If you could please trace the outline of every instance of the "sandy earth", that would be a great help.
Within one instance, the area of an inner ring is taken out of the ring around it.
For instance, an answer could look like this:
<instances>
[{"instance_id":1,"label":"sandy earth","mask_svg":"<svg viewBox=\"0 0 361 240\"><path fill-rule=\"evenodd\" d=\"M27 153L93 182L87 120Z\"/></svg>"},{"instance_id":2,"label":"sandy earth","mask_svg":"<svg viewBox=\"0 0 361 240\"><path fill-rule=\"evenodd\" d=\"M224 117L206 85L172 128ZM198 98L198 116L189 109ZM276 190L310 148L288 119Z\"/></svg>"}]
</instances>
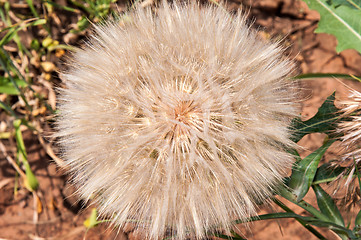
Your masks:
<instances>
[{"instance_id":1,"label":"sandy earth","mask_svg":"<svg viewBox=\"0 0 361 240\"><path fill-rule=\"evenodd\" d=\"M15 171L8 163L2 154L0 154L0 238L17 240L28 239L92 239L96 240L105 239L116 239L120 240L133 239L142 239L141 233L134 232L131 226L119 232L113 231L104 223L86 233L83 222L89 215L92 206L81 207L82 203L77 203L72 186L66 183L67 177L47 155L35 137L29 132L25 132L25 144L28 150L30 163L40 183L39 197L41 201L34 201L34 197L25 190L20 190L15 198L13 192ZM229 1L227 6L231 10L239 8L242 3L250 7L249 19L254 22L253 26L259 29L261 36L265 38L283 39L282 44L287 47L287 54L294 59L297 65L295 73L335 72L361 75L361 56L353 50L347 50L338 55L335 50L337 42L334 37L326 34L314 34L319 16L317 12L309 11L305 3L294 0L251 0L245 1ZM248 231L243 225L239 227L246 237L253 240L276 239L290 239L294 240L303 239L311 240L316 238L293 219L257 222L251 224ZM302 106L302 115L304 119L309 119L315 113L326 97L336 90L336 98L343 98L347 89L341 81L334 79L322 79L320 80L309 80L301 84L304 91ZM305 147L301 154L304 157L320 145L324 136L320 134L313 134L301 140L299 144ZM327 156L323 161L331 160L337 156L338 151L336 147L331 148ZM259 214L280 210L274 206L261 206ZM320 230L328 239L339 239L335 235L328 231ZM287 204L298 214L304 211L291 204ZM355 83L350 81L342 81L349 86L357 87ZM311 193L305 198L314 203L315 199ZM348 212L344 212L345 217ZM32 223L36 221L36 226ZM7 143L11 146L15 145Z\"/></svg>"}]
</instances>

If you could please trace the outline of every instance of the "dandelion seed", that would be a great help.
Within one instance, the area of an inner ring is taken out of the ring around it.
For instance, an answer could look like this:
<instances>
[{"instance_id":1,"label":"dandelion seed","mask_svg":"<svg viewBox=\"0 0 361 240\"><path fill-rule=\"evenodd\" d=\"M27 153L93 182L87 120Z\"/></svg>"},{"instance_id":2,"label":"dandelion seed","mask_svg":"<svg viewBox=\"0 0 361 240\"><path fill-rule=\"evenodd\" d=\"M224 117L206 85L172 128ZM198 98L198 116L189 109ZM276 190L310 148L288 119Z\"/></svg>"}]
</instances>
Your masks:
<instances>
[{"instance_id":1,"label":"dandelion seed","mask_svg":"<svg viewBox=\"0 0 361 240\"><path fill-rule=\"evenodd\" d=\"M233 219L245 219L256 212L255 202L262 201L271 195L272 189L281 179L283 171L292 162L292 158L284 149L294 145L290 140L289 122L297 113L292 85L287 78L293 66L282 57L282 51L276 44L263 42L245 24L245 18L240 14L232 15L217 7L173 4L161 6L154 15L149 9L137 9L127 14L127 21L122 22L110 21L95 28L94 34L85 48L75 51L69 70L62 76L67 88L61 90L58 125L64 157L82 198L89 199L94 196L99 205L99 211L105 216L111 216L112 221L121 228L128 221L136 222L136 228L143 228L148 239L158 239L171 230L178 240L188 237L200 238L217 229L229 229Z\"/></svg>"},{"instance_id":2,"label":"dandelion seed","mask_svg":"<svg viewBox=\"0 0 361 240\"><path fill-rule=\"evenodd\" d=\"M345 171L339 176L344 176L348 175L346 179L345 186L347 186L347 194L343 200L346 203L351 206L354 203L358 202L360 198L360 192L358 184L354 184L355 179L354 175L356 170L356 166L360 172L361 152L361 92L354 90L350 90L350 94L347 100L343 100L341 103L343 106L342 110L344 113L344 117L348 117L348 120L342 121L338 126L338 132L342 135L341 139L343 148L344 148L345 152L340 160L336 162L336 165L341 165L346 167Z\"/></svg>"}]
</instances>

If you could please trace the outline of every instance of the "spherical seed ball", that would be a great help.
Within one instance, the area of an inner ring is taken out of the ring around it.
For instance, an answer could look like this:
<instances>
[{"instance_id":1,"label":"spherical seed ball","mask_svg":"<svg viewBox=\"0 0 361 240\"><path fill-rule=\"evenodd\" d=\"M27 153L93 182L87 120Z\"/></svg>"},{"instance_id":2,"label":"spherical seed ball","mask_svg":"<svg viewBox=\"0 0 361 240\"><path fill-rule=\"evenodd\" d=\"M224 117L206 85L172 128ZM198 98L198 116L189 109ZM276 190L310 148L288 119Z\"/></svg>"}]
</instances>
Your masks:
<instances>
[{"instance_id":1,"label":"spherical seed ball","mask_svg":"<svg viewBox=\"0 0 361 240\"><path fill-rule=\"evenodd\" d=\"M130 221L143 229L149 239L157 239L164 236L165 231L171 231L178 240L187 237L202 238L215 229L229 229L233 219L244 219L255 213L255 203L263 200L270 195L273 187L281 178L281 173L292 161L292 157L284 149L293 145L290 139L289 124L296 111L292 84L286 79L291 70L291 63L282 57L282 51L276 44L263 42L245 24L242 14L232 15L220 7L175 4L160 6L156 12L140 8L132 11L119 21L110 21L95 28L94 34L84 48L76 51L67 71L62 75L67 87L61 91L59 111L58 127L66 163L79 190L80 196L86 199L95 199L98 203L100 212L120 227Z\"/></svg>"}]
</instances>

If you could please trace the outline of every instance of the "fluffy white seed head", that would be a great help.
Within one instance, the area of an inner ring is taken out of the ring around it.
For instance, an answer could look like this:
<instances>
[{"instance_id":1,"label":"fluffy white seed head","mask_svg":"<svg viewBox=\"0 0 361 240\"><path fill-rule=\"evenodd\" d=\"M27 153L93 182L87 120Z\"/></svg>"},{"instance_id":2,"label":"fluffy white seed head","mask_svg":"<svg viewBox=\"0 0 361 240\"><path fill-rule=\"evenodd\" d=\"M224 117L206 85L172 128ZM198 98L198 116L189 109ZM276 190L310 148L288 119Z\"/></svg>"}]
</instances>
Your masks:
<instances>
[{"instance_id":1,"label":"fluffy white seed head","mask_svg":"<svg viewBox=\"0 0 361 240\"><path fill-rule=\"evenodd\" d=\"M271 194L272 188L281 178L282 171L292 162L292 157L284 149L292 145L288 127L290 120L296 113L293 90L287 78L292 68L290 62L283 58L281 49L275 44L262 42L246 25L244 17L239 14L232 16L219 7L174 4L161 6L155 13L148 9L135 9L120 21L110 21L97 27L86 46L75 53L69 69L62 77L67 87L61 91L60 115L58 125L64 157L82 198L93 198L98 202L100 211L121 227L129 221L144 229L148 238L156 239L163 236L166 231L171 231L179 240L188 237L202 238L210 231L220 228L229 229L232 220L246 218L255 212L255 202L263 200Z\"/></svg>"},{"instance_id":2,"label":"fluffy white seed head","mask_svg":"<svg viewBox=\"0 0 361 240\"><path fill-rule=\"evenodd\" d=\"M349 119L340 123L338 126L338 132L342 134L342 145L345 149L345 153L342 157L340 164L347 167L345 173L348 173L348 176L345 185L349 186L351 181L353 180L353 175L355 171L355 166L359 165L361 161L361 150L360 146L361 142L361 94L359 91L351 89L348 99L341 102L342 106L343 106L342 111L345 117L347 116Z\"/></svg>"}]
</instances>

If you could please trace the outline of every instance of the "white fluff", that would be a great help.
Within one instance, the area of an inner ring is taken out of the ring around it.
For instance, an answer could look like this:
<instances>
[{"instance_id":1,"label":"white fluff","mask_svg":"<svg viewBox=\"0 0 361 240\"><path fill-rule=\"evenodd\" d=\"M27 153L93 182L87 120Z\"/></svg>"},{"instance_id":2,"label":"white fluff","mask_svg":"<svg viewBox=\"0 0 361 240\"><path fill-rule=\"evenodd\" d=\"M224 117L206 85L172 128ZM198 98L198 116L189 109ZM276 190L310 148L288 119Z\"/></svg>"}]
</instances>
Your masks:
<instances>
[{"instance_id":1,"label":"white fluff","mask_svg":"<svg viewBox=\"0 0 361 240\"><path fill-rule=\"evenodd\" d=\"M348 119L343 121L338 124L338 133L342 134L341 141L342 139L341 145L345 151L340 161L336 162L337 165L341 165L346 166L346 170L341 176L348 174L348 176L345 184L348 188L353 189L355 184L350 184L354 179L353 175L355 171L356 166L360 167L361 155L361 150L360 146L361 140L361 118L360 114L361 108L361 94L359 91L351 89L347 100L341 101L342 109L340 110L344 113L343 117L348 117Z\"/></svg>"},{"instance_id":2,"label":"white fluff","mask_svg":"<svg viewBox=\"0 0 361 240\"><path fill-rule=\"evenodd\" d=\"M255 202L264 200L271 194L272 188L281 178L281 172L292 163L292 158L284 149L292 145L288 127L290 120L296 113L292 86L287 78L292 68L290 62L283 58L281 49L275 44L262 42L245 24L245 18L240 14L233 16L220 7L175 4L161 6L155 13L148 9L135 9L120 21L110 21L97 27L86 46L75 53L68 70L62 77L68 88L61 90L58 125L64 157L82 198L89 199L94 198L98 203L100 212L121 227L130 220L143 230L149 239L162 238L167 230L172 232L176 239L183 239L187 237L202 238L217 229L229 229L233 219L244 219L255 213Z\"/></svg>"}]
</instances>

